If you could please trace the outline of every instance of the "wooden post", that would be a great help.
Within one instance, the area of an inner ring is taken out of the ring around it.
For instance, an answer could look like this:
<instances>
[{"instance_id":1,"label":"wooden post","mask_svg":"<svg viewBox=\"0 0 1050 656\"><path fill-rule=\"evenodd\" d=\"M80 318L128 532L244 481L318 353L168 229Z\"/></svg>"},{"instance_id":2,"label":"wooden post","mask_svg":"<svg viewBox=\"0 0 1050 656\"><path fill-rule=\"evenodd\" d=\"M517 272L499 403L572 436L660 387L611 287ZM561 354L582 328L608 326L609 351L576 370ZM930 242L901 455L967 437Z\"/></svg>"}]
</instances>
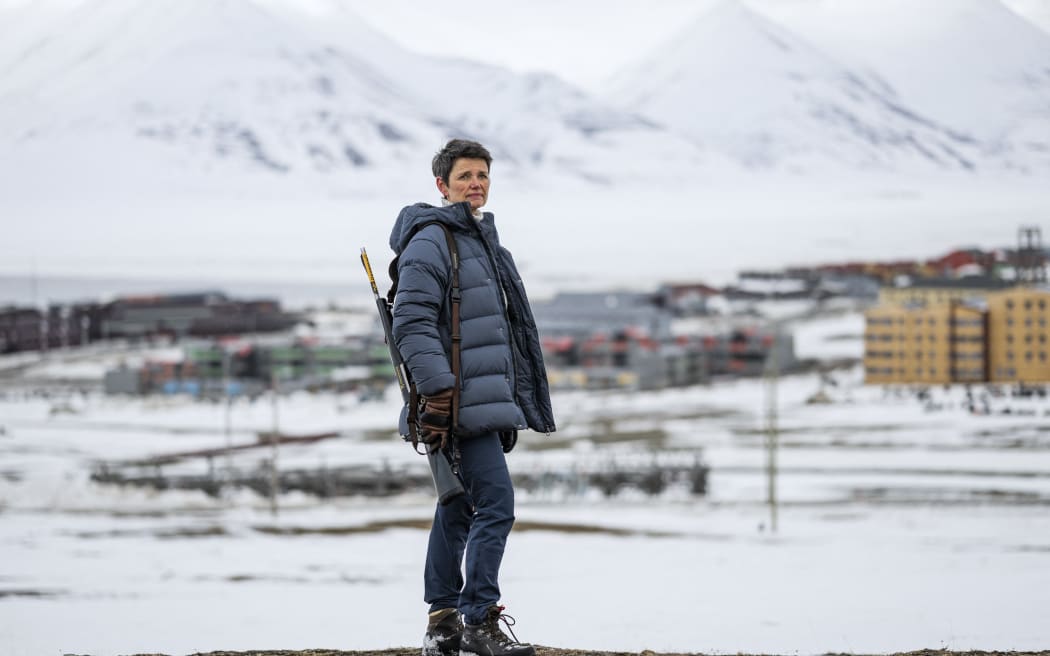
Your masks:
<instances>
[{"instance_id":1,"label":"wooden post","mask_svg":"<svg viewBox=\"0 0 1050 656\"><path fill-rule=\"evenodd\" d=\"M277 470L278 443L279 427L278 390L278 381L276 369L271 369L272 416L273 420L272 425L272 430L270 434L271 453L270 464L270 502L272 515L276 516L278 511L277 498L278 479Z\"/></svg>"},{"instance_id":2,"label":"wooden post","mask_svg":"<svg viewBox=\"0 0 1050 656\"><path fill-rule=\"evenodd\" d=\"M778 414L777 390L779 375L779 359L777 351L779 332L779 325L775 323L772 343L767 359L767 364L765 380L766 402L766 436L767 458L767 502L769 506L771 531L776 533L778 526L776 483L777 468Z\"/></svg>"},{"instance_id":3,"label":"wooden post","mask_svg":"<svg viewBox=\"0 0 1050 656\"><path fill-rule=\"evenodd\" d=\"M224 433L225 437L226 451L225 463L227 480L232 476L232 420L231 416L232 408L232 397L230 392L231 356L230 352L223 346L223 359L222 363L223 371L223 386L225 401Z\"/></svg>"}]
</instances>

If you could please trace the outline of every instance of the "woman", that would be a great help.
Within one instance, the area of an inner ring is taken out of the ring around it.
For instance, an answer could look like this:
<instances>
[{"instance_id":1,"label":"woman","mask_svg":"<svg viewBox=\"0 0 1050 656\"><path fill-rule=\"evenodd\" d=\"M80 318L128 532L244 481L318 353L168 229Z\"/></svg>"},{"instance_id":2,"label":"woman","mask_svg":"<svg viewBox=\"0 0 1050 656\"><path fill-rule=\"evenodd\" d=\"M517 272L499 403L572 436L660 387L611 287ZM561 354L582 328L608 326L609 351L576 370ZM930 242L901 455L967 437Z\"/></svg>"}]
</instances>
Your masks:
<instances>
[{"instance_id":1,"label":"woman","mask_svg":"<svg viewBox=\"0 0 1050 656\"><path fill-rule=\"evenodd\" d=\"M432 170L443 201L441 208L420 203L401 210L389 242L397 256L398 283L393 309L393 333L396 344L425 403L419 418L419 435L433 448L444 448L453 453L466 493L437 508L429 540L425 572L425 600L431 605L423 656L449 656L458 652L488 656L534 656L535 648L503 633L498 624L501 619L509 626L514 621L501 612L498 574L507 539L514 521L514 494L505 456L516 443L518 430L528 428L549 434L555 430L547 380L534 319L512 256L500 244L492 213L481 212L489 193L491 154L479 143L458 139L450 141L433 159ZM451 229L458 253L460 290L460 380L453 375L450 288L453 265L444 231L438 222ZM407 412L402 411L401 431L407 436ZM458 386L458 414L453 411L454 387Z\"/></svg>"}]
</instances>

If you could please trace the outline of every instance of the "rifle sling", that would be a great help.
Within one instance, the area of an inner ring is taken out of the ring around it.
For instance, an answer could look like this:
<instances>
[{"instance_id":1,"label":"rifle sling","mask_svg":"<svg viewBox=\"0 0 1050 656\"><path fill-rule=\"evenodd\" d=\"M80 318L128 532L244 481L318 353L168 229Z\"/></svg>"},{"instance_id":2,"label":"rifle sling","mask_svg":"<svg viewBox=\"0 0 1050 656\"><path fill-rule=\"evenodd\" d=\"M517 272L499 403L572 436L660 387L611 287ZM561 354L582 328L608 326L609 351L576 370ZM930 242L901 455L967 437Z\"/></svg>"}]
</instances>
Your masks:
<instances>
[{"instance_id":1,"label":"rifle sling","mask_svg":"<svg viewBox=\"0 0 1050 656\"><path fill-rule=\"evenodd\" d=\"M451 229L443 223L433 222L441 226L445 235L451 260L451 288L450 292L451 304L451 344L450 365L455 380L452 391L450 426L453 432L458 426L460 388L461 384L461 348L460 315L461 291L460 287L458 250Z\"/></svg>"},{"instance_id":2,"label":"rifle sling","mask_svg":"<svg viewBox=\"0 0 1050 656\"><path fill-rule=\"evenodd\" d=\"M438 221L430 221L418 227L416 232L430 225L438 225L444 232L451 261L451 283L450 296L451 340L450 367L455 380L452 389L450 416L450 431L454 431L458 426L461 376L461 350L460 311L461 293L459 275L459 263L458 250L451 229L446 225ZM410 438L414 448L418 445L419 437L417 429L419 405L419 396L414 382L410 382L410 394L407 420L409 428ZM392 306L398 284L397 265L398 257L391 262L389 270L393 285L388 293L388 303ZM454 457L457 450L453 447Z\"/></svg>"}]
</instances>

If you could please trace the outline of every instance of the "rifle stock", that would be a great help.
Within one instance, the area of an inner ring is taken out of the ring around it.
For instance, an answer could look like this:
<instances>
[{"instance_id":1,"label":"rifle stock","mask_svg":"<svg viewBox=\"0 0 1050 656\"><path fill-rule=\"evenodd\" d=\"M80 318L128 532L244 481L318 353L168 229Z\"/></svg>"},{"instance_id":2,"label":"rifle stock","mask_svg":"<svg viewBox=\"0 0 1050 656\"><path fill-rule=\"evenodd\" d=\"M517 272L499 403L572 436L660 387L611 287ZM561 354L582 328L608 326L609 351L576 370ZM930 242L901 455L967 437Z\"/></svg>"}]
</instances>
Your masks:
<instances>
[{"instance_id":1,"label":"rifle stock","mask_svg":"<svg viewBox=\"0 0 1050 656\"><path fill-rule=\"evenodd\" d=\"M393 339L391 309L387 301L379 292L365 248L361 248L361 260L369 280L375 299L390 358L396 375L404 403L410 403L410 387L411 383L409 372ZM426 447L427 456L439 503L445 505L465 491L461 481L453 471L447 454L443 449L433 453Z\"/></svg>"}]
</instances>

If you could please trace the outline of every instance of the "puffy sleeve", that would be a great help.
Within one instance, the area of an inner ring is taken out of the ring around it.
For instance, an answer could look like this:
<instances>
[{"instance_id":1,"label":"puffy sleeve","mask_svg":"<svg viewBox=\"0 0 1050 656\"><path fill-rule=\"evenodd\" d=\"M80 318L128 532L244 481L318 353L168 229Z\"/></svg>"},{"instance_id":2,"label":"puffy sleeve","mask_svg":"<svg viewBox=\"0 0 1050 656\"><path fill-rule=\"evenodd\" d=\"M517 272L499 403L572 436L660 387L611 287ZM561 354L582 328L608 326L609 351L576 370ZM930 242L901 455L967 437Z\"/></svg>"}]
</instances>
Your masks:
<instances>
[{"instance_id":1,"label":"puffy sleeve","mask_svg":"<svg viewBox=\"0 0 1050 656\"><path fill-rule=\"evenodd\" d=\"M452 387L456 382L438 328L449 282L451 263L442 232L440 241L435 238L435 232L441 232L439 227L426 227L416 235L401 254L398 263L398 290L394 301L392 330L395 342L420 394L427 395Z\"/></svg>"}]
</instances>

